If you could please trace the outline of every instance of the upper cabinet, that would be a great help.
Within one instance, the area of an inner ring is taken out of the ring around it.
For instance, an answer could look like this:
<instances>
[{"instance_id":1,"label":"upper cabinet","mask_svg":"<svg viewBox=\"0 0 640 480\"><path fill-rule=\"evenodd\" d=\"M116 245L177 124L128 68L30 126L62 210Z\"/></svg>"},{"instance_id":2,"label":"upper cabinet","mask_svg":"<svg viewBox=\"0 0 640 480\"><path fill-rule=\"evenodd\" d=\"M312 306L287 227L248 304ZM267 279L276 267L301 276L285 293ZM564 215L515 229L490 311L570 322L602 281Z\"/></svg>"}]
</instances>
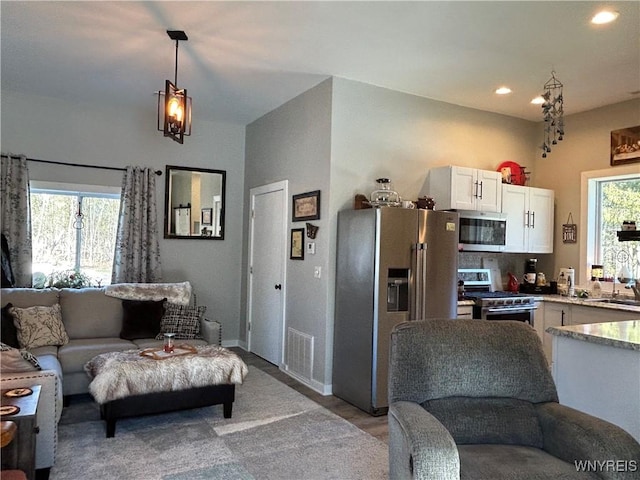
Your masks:
<instances>
[{"instance_id":1,"label":"upper cabinet","mask_svg":"<svg viewBox=\"0 0 640 480\"><path fill-rule=\"evenodd\" d=\"M553 253L554 194L552 190L530 187L506 184L502 186L502 213L507 214L506 245L504 252L549 253Z\"/></svg>"},{"instance_id":2,"label":"upper cabinet","mask_svg":"<svg viewBox=\"0 0 640 480\"><path fill-rule=\"evenodd\" d=\"M471 210L485 212L500 212L502 204L502 176L500 172L489 171L457 166L444 166L429 170L429 190L428 195L432 196L436 202L436 209L441 210L455 209L462 210Z\"/></svg>"}]
</instances>

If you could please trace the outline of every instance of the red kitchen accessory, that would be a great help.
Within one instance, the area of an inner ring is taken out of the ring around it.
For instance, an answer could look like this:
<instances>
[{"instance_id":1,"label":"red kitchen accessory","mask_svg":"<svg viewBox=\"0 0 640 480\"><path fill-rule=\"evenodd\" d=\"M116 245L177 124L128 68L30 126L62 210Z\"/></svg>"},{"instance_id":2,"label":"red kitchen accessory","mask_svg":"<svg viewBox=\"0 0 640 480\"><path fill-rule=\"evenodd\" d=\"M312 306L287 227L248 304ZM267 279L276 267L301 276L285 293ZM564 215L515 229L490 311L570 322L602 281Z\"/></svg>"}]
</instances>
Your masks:
<instances>
[{"instance_id":1,"label":"red kitchen accessory","mask_svg":"<svg viewBox=\"0 0 640 480\"><path fill-rule=\"evenodd\" d=\"M497 169L498 172L501 172L503 168L510 168L510 176L511 184L517 185L524 186L526 182L526 178L525 167L521 167L518 163L511 161L505 161L500 164Z\"/></svg>"},{"instance_id":2,"label":"red kitchen accessory","mask_svg":"<svg viewBox=\"0 0 640 480\"><path fill-rule=\"evenodd\" d=\"M507 291L517 293L519 289L519 283L517 278L510 272L508 272L508 276L509 278L507 286Z\"/></svg>"}]
</instances>

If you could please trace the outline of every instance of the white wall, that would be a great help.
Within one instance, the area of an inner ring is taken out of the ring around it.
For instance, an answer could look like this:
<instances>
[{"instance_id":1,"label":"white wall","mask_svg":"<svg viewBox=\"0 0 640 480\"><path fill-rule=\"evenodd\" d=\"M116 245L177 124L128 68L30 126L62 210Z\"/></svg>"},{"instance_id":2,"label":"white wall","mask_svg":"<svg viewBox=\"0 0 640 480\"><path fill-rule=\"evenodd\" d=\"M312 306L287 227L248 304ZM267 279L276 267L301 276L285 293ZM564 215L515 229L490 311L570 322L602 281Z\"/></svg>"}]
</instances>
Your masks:
<instances>
[{"instance_id":1,"label":"white wall","mask_svg":"<svg viewBox=\"0 0 640 480\"><path fill-rule=\"evenodd\" d=\"M640 125L640 98L565 117L565 139L555 147L546 159L538 158L536 172L537 186L554 189L556 206L555 217L555 242L554 247L556 276L560 267L575 267L577 278L584 278L584 272L589 266L582 264L579 253L583 238L578 238L578 243L565 245L562 241L562 224L567 223L569 212L580 229L586 220L580 217L580 195L581 173L585 171L598 170L609 170L613 176L621 167L610 166L610 134L613 130ZM637 167L636 171L640 174L640 164L632 164L630 168Z\"/></svg>"},{"instance_id":2,"label":"white wall","mask_svg":"<svg viewBox=\"0 0 640 480\"><path fill-rule=\"evenodd\" d=\"M194 112L193 135L182 145L162 136L156 129L156 101L150 93L149 109L142 111L66 102L49 98L22 95L3 90L1 110L2 118L1 135L3 152L23 153L32 158L117 167L136 165L152 167L163 171L163 175L157 178L158 221L162 225L164 216L165 165L176 165L227 170L225 240L160 240L164 281L191 281L197 296L198 305L207 305L207 318L218 319L223 325L223 339L235 341L238 337L240 310L241 257L244 167L244 126L200 121ZM73 183L121 186L122 172L59 166L29 162L30 179Z\"/></svg>"}]
</instances>

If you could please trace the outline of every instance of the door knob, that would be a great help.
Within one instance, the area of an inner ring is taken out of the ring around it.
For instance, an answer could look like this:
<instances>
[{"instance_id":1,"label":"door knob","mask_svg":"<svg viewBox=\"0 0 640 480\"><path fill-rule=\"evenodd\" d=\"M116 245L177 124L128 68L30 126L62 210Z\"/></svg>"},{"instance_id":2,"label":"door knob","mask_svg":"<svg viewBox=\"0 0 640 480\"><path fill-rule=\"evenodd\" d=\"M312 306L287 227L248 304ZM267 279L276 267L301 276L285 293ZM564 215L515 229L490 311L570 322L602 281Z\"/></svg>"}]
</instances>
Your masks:
<instances>
[{"instance_id":1,"label":"door knob","mask_svg":"<svg viewBox=\"0 0 640 480\"><path fill-rule=\"evenodd\" d=\"M276 284L275 287L276 290L280 290L282 289L282 285L280 284Z\"/></svg>"}]
</instances>

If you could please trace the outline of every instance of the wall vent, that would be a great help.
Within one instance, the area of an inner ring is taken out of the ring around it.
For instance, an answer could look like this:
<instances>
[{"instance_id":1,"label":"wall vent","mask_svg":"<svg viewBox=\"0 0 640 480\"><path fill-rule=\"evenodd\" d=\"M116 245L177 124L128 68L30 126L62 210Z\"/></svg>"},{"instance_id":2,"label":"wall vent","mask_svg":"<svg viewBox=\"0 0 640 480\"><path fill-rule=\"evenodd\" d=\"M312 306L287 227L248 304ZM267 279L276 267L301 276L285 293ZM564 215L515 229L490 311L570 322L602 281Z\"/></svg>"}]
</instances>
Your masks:
<instances>
[{"instance_id":1,"label":"wall vent","mask_svg":"<svg viewBox=\"0 0 640 480\"><path fill-rule=\"evenodd\" d=\"M287 334L287 369L293 374L311 382L313 359L314 337L289 327Z\"/></svg>"}]
</instances>

